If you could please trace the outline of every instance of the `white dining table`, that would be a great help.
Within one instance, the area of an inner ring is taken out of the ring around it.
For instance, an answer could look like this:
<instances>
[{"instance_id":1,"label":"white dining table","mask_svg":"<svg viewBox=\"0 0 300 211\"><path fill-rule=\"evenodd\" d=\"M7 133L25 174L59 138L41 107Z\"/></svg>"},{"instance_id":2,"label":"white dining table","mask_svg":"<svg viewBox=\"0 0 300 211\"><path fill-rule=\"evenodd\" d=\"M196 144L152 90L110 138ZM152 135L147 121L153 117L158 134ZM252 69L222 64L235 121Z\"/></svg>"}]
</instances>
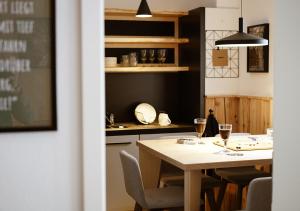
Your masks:
<instances>
[{"instance_id":1,"label":"white dining table","mask_svg":"<svg viewBox=\"0 0 300 211\"><path fill-rule=\"evenodd\" d=\"M184 172L184 211L196 211L200 209L201 174L202 170L209 169L244 166L259 165L268 165L272 163L272 149L266 150L241 151L236 156L219 153L223 148L212 143L217 138L203 138L205 144L197 144L193 145L189 144L178 144L176 139L162 139L156 140L138 141L137 144L139 148L139 159L144 186L146 188L152 188L157 187L159 177L161 160L163 160L183 170Z\"/></svg>"}]
</instances>

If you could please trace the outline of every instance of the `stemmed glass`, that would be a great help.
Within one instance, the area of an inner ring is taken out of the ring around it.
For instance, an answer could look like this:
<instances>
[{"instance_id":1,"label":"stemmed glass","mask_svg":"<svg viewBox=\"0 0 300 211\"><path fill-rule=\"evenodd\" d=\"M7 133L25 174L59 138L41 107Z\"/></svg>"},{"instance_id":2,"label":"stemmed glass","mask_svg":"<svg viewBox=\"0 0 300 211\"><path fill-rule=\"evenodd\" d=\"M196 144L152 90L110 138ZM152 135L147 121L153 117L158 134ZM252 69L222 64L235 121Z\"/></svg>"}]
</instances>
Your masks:
<instances>
[{"instance_id":1,"label":"stemmed glass","mask_svg":"<svg viewBox=\"0 0 300 211\"><path fill-rule=\"evenodd\" d=\"M224 142L224 148L222 152L226 153L230 151L227 148L227 143L231 133L232 129L232 124L219 124L219 131L220 135Z\"/></svg>"},{"instance_id":2,"label":"stemmed glass","mask_svg":"<svg viewBox=\"0 0 300 211\"><path fill-rule=\"evenodd\" d=\"M166 60L166 49L159 49L158 52L158 62L160 63L164 63Z\"/></svg>"},{"instance_id":3,"label":"stemmed glass","mask_svg":"<svg viewBox=\"0 0 300 211\"><path fill-rule=\"evenodd\" d=\"M153 63L155 59L155 50L153 49L149 49L149 59L150 63Z\"/></svg>"},{"instance_id":4,"label":"stemmed glass","mask_svg":"<svg viewBox=\"0 0 300 211\"><path fill-rule=\"evenodd\" d=\"M146 62L147 58L147 50L145 49L141 49L141 62L144 63Z\"/></svg>"},{"instance_id":5,"label":"stemmed glass","mask_svg":"<svg viewBox=\"0 0 300 211\"><path fill-rule=\"evenodd\" d=\"M206 124L206 119L204 118L197 118L193 120L195 121L194 122L198 138L200 139L199 144L204 144L203 140L201 138L205 130Z\"/></svg>"}]
</instances>

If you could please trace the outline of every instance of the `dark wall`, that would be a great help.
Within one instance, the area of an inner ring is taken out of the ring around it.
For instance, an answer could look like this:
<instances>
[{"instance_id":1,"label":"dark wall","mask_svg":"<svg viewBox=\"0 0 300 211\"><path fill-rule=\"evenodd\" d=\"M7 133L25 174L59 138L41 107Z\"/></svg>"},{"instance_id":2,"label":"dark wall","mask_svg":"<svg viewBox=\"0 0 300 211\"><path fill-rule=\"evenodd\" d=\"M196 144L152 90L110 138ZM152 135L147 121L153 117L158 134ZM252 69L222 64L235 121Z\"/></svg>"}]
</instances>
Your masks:
<instances>
[{"instance_id":1,"label":"dark wall","mask_svg":"<svg viewBox=\"0 0 300 211\"><path fill-rule=\"evenodd\" d=\"M179 100L178 73L121 73L119 74L106 74L106 108L107 112L115 114L116 120L122 122L135 121L134 110L137 105L144 102L151 104L155 108L157 112L162 111L169 113L171 120L179 122L178 108Z\"/></svg>"},{"instance_id":2,"label":"dark wall","mask_svg":"<svg viewBox=\"0 0 300 211\"><path fill-rule=\"evenodd\" d=\"M174 36L175 31L174 22L170 22L166 21L163 22L159 21L146 21L114 20L106 20L105 23L105 34L108 35L114 35L141 36Z\"/></svg>"}]
</instances>

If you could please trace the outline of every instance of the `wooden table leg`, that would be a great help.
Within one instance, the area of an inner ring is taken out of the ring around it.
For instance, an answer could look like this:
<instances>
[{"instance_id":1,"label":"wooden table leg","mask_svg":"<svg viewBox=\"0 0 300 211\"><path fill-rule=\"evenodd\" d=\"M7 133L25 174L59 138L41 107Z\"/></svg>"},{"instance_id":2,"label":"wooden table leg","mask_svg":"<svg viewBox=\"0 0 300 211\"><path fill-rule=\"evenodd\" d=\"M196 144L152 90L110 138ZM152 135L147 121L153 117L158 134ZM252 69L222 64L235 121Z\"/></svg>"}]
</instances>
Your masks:
<instances>
[{"instance_id":1,"label":"wooden table leg","mask_svg":"<svg viewBox=\"0 0 300 211\"><path fill-rule=\"evenodd\" d=\"M184 211L195 211L199 210L200 211L200 203L201 183L201 170L194 171L190 170L192 171L185 171L184 174Z\"/></svg>"},{"instance_id":2,"label":"wooden table leg","mask_svg":"<svg viewBox=\"0 0 300 211\"><path fill-rule=\"evenodd\" d=\"M160 171L161 160L147 151L141 148L139 148L139 160L141 171L144 187L145 188L153 188L157 187L159 181L159 177Z\"/></svg>"}]
</instances>

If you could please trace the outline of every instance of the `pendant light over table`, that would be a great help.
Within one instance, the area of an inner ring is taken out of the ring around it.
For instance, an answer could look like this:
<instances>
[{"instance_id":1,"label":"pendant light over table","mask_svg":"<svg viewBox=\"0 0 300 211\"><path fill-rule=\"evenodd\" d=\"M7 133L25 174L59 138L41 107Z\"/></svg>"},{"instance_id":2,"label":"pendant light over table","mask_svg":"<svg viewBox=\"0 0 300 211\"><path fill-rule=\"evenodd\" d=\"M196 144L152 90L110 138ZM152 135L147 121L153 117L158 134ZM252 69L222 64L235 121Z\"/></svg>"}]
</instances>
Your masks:
<instances>
[{"instance_id":1,"label":"pendant light over table","mask_svg":"<svg viewBox=\"0 0 300 211\"><path fill-rule=\"evenodd\" d=\"M224 38L216 41L215 44L216 47L244 47L259 46L263 46L268 45L268 40L265 39L260 37L249 34L243 32L243 26L242 7L242 0L241 1L241 16L239 19L239 32L230 36Z\"/></svg>"},{"instance_id":2,"label":"pendant light over table","mask_svg":"<svg viewBox=\"0 0 300 211\"><path fill-rule=\"evenodd\" d=\"M152 17L152 14L150 10L146 0L142 0L139 6L137 13L136 12L136 17L146 18L148 17Z\"/></svg>"}]
</instances>

